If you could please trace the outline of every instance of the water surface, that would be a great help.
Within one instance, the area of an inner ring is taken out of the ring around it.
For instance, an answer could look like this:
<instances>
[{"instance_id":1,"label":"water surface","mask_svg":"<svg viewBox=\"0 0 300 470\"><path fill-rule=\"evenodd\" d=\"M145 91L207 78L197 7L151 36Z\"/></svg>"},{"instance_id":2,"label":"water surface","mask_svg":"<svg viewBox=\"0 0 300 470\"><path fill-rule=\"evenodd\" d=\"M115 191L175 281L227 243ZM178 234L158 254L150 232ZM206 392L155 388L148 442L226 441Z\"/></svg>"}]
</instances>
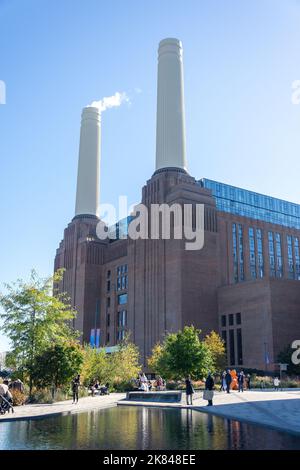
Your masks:
<instances>
[{"instance_id":1,"label":"water surface","mask_svg":"<svg viewBox=\"0 0 300 470\"><path fill-rule=\"evenodd\" d=\"M111 408L66 416L52 417L35 420L8 422L0 422L0 449L106 449L111 450L124 449L128 450L141 449L149 450L160 449L194 450L215 449L300 449L300 437L294 436L261 427L215 417L197 411L187 410L135 407L124 407Z\"/></svg>"}]
</instances>

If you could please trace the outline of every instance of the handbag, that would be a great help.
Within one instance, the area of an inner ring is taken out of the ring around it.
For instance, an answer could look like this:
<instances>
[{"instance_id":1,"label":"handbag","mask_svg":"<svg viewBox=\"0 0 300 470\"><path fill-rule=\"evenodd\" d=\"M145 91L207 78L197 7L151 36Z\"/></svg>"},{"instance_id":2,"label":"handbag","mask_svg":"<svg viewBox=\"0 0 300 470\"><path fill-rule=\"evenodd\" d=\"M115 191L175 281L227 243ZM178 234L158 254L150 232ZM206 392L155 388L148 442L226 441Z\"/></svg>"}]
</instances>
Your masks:
<instances>
[{"instance_id":1,"label":"handbag","mask_svg":"<svg viewBox=\"0 0 300 470\"><path fill-rule=\"evenodd\" d=\"M211 400L212 400L214 394L213 390L204 390L203 395L203 399L208 401Z\"/></svg>"}]
</instances>

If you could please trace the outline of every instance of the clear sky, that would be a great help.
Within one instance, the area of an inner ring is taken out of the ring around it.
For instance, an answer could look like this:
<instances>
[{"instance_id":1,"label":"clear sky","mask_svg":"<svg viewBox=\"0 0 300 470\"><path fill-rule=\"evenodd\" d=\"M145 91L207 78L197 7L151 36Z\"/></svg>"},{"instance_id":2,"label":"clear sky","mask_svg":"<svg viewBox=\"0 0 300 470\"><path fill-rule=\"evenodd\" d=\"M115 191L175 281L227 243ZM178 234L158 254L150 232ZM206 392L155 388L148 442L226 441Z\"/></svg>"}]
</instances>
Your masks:
<instances>
[{"instance_id":1,"label":"clear sky","mask_svg":"<svg viewBox=\"0 0 300 470\"><path fill-rule=\"evenodd\" d=\"M55 250L74 211L80 119L81 109L92 101L124 91L130 96L131 103L103 113L102 127L101 201L116 203L119 195L127 195L130 203L139 201L142 186L154 171L155 150L156 75L158 41L166 37L177 37L182 40L184 51L188 171L194 176L210 178L299 203L300 151L300 106L291 104L292 82L300 78L300 0L4 0L0 0L0 79L6 83L6 105L0 105L0 210L1 216L0 245L0 283L28 277L33 266L42 275L52 274ZM0 336L0 351L7 348L7 341Z\"/></svg>"}]
</instances>

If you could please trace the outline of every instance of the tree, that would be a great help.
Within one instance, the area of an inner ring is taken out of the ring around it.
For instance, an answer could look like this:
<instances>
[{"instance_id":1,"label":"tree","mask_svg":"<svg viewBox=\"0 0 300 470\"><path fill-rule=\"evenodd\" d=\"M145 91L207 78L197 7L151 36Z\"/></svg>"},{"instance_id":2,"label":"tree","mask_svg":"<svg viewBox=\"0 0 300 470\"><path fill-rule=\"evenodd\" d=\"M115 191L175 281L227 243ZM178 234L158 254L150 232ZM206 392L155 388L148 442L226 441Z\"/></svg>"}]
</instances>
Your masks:
<instances>
[{"instance_id":1,"label":"tree","mask_svg":"<svg viewBox=\"0 0 300 470\"><path fill-rule=\"evenodd\" d=\"M137 346L129 341L129 337L126 337L119 345L118 350L109 355L109 362L113 377L114 384L120 386L124 386L131 380L136 377L141 369L141 365L139 363L139 350Z\"/></svg>"},{"instance_id":2,"label":"tree","mask_svg":"<svg viewBox=\"0 0 300 470\"><path fill-rule=\"evenodd\" d=\"M84 350L84 360L82 370L83 381L88 386L92 381L97 380L102 384L109 383L109 384L124 387L132 378L136 377L141 368L139 361L139 351L136 345L135 345L129 341L129 337L127 337L118 345L118 349L114 352L109 354L106 353L104 348L96 349L89 346L86 346Z\"/></svg>"},{"instance_id":3,"label":"tree","mask_svg":"<svg viewBox=\"0 0 300 470\"><path fill-rule=\"evenodd\" d=\"M24 376L28 377L29 387L29 394L31 397L33 382L32 377L35 358L43 351L48 348L49 344L58 342L66 338L76 338L77 334L69 326L70 322L75 316L75 310L71 308L66 294L56 292L52 287L62 280L63 270L59 270L55 275L46 279L39 278L36 272L32 270L29 282L27 283L22 280L18 280L12 284L4 284L8 293L0 295L0 304L4 311L0 315L2 322L1 330L8 336L12 344L12 350L10 354L10 363L14 365Z\"/></svg>"},{"instance_id":4,"label":"tree","mask_svg":"<svg viewBox=\"0 0 300 470\"><path fill-rule=\"evenodd\" d=\"M65 385L69 383L76 373L79 373L83 362L83 353L80 346L77 342L74 341L70 342L63 342L51 345L40 354L35 357L32 376L33 383L39 388L52 387L52 391L53 397L57 388Z\"/></svg>"},{"instance_id":5,"label":"tree","mask_svg":"<svg viewBox=\"0 0 300 470\"><path fill-rule=\"evenodd\" d=\"M84 383L88 386L92 381L97 380L101 383L104 384L111 381L112 377L112 372L108 360L108 356L106 353L104 348L98 349L93 348L90 346L85 346L84 350L84 354L82 370L82 379Z\"/></svg>"},{"instance_id":6,"label":"tree","mask_svg":"<svg viewBox=\"0 0 300 470\"><path fill-rule=\"evenodd\" d=\"M278 359L277 357L278 362L284 364L288 364L287 371L289 375L300 375L300 364L293 364L292 360L292 356L296 349L292 349L290 345L278 354Z\"/></svg>"},{"instance_id":7,"label":"tree","mask_svg":"<svg viewBox=\"0 0 300 470\"><path fill-rule=\"evenodd\" d=\"M211 333L205 337L204 342L210 351L212 355L214 368L215 370L220 372L226 368L227 362L225 346L224 342L220 336L214 331L211 331Z\"/></svg>"},{"instance_id":8,"label":"tree","mask_svg":"<svg viewBox=\"0 0 300 470\"><path fill-rule=\"evenodd\" d=\"M185 326L183 330L176 333L171 333L166 336L163 343L154 347L152 357L148 359L148 363L154 370L165 378L178 380L190 375L194 380L198 380L207 374L209 370L213 370L213 357L208 347L204 342L200 340L200 335L201 331L192 326Z\"/></svg>"}]
</instances>

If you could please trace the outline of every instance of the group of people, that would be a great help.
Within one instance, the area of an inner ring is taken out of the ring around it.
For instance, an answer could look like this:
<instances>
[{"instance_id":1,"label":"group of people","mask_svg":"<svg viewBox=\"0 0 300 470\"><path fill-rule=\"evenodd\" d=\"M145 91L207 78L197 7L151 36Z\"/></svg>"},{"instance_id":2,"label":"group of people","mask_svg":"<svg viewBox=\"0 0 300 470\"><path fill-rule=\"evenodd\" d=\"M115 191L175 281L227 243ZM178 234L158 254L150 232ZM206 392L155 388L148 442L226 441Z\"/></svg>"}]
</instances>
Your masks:
<instances>
[{"instance_id":1,"label":"group of people","mask_svg":"<svg viewBox=\"0 0 300 470\"><path fill-rule=\"evenodd\" d=\"M221 386L220 391L224 391L228 393L230 393L230 389L234 387L234 388L238 388L238 392L243 392L246 387L249 391L251 387L251 378L249 374L247 375L244 374L244 371L240 371L236 376L236 371L232 371L228 370L223 372L221 379Z\"/></svg>"},{"instance_id":2,"label":"group of people","mask_svg":"<svg viewBox=\"0 0 300 470\"><path fill-rule=\"evenodd\" d=\"M156 376L155 380L149 380L146 375L145 373L140 373L138 377L134 382L134 388L138 391L148 392L153 390L160 391L165 390L166 388L166 383L162 378L160 375Z\"/></svg>"},{"instance_id":3,"label":"group of people","mask_svg":"<svg viewBox=\"0 0 300 470\"><path fill-rule=\"evenodd\" d=\"M19 379L18 379L11 381L7 380L9 379L4 379L2 384L1 382L0 387L0 413L3 414L11 409L13 412L13 396L12 394L15 389L23 394L24 392L24 387L23 382Z\"/></svg>"},{"instance_id":4,"label":"group of people","mask_svg":"<svg viewBox=\"0 0 300 470\"><path fill-rule=\"evenodd\" d=\"M234 385L235 389L238 385L238 391L243 392L246 385L249 390L250 388L250 375L245 375L243 371L240 371L237 375L228 369L227 371L224 371L221 377L221 384L220 391L226 391L228 394ZM208 401L208 406L213 406L213 400L215 384L214 378L212 376L209 372L205 381L205 389L203 393L203 399ZM186 385L186 401L187 405L193 405L193 395L195 392L193 385L192 386L191 376L187 376L185 383Z\"/></svg>"},{"instance_id":5,"label":"group of people","mask_svg":"<svg viewBox=\"0 0 300 470\"><path fill-rule=\"evenodd\" d=\"M97 393L101 395L108 395L109 393L109 383L104 384L106 385L101 385L99 381L95 379L94 379L90 385L89 388L91 392L92 397L93 396ZM76 404L78 403L79 395L79 389L81 385L81 381L80 376L78 373L73 379L71 385L73 400L72 404Z\"/></svg>"}]
</instances>

